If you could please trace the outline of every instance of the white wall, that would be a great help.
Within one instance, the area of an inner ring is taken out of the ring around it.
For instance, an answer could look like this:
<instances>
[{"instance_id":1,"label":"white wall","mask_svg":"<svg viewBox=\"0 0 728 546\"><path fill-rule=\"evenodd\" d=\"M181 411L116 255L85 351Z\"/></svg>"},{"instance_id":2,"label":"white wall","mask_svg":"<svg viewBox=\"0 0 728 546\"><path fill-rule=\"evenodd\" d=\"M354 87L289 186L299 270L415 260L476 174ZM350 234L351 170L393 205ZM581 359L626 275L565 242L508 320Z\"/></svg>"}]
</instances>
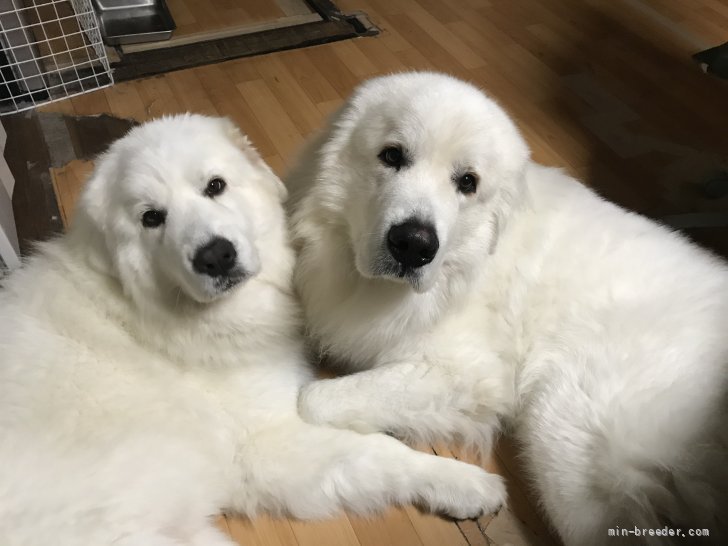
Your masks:
<instances>
[{"instance_id":1,"label":"white wall","mask_svg":"<svg viewBox=\"0 0 728 546\"><path fill-rule=\"evenodd\" d=\"M15 182L6 161L4 157L4 150L7 137L4 127L0 124L0 258L5 265L12 269L20 265L19 251L17 235L14 219L12 205L12 195Z\"/></svg>"}]
</instances>

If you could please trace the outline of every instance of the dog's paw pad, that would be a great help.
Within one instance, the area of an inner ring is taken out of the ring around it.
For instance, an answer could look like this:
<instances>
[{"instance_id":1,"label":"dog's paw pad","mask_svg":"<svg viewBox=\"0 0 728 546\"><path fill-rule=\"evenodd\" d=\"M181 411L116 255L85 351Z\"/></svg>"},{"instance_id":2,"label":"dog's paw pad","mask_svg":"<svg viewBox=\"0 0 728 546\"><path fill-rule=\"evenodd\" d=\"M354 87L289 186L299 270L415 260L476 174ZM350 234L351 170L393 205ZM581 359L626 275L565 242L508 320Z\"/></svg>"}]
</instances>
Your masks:
<instances>
[{"instance_id":1,"label":"dog's paw pad","mask_svg":"<svg viewBox=\"0 0 728 546\"><path fill-rule=\"evenodd\" d=\"M473 466L469 476L465 476L456 483L452 484L454 488L452 503L440 510L442 514L454 519L476 519L488 514L497 514L506 503L507 495L505 485L501 477L495 474L488 473L478 467Z\"/></svg>"}]
</instances>

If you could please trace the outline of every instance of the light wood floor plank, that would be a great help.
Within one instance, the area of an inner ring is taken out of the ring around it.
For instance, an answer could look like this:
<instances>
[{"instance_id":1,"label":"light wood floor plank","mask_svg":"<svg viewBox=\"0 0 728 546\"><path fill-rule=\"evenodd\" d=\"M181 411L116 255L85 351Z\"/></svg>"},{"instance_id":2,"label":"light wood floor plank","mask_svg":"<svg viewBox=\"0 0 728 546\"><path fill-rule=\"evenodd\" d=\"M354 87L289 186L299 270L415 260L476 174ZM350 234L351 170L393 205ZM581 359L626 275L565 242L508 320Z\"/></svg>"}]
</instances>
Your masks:
<instances>
[{"instance_id":1,"label":"light wood floor plank","mask_svg":"<svg viewBox=\"0 0 728 546\"><path fill-rule=\"evenodd\" d=\"M302 88L306 93L311 101L316 104L342 98L323 75L319 69L319 66L312 61L304 50L295 50L281 54L281 59Z\"/></svg>"},{"instance_id":2,"label":"light wood floor plank","mask_svg":"<svg viewBox=\"0 0 728 546\"><path fill-rule=\"evenodd\" d=\"M448 52L421 27L415 22L409 14L394 14L389 17L393 25L396 25L403 37L437 69L443 71L456 75L464 74L467 70L459 60Z\"/></svg>"},{"instance_id":3,"label":"light wood floor plank","mask_svg":"<svg viewBox=\"0 0 728 546\"><path fill-rule=\"evenodd\" d=\"M226 520L230 535L234 539L240 544L246 546L300 546L293 532L291 524L288 520L279 518L275 519L265 515L260 515L253 520L237 517L227 516Z\"/></svg>"},{"instance_id":4,"label":"light wood floor plank","mask_svg":"<svg viewBox=\"0 0 728 546\"><path fill-rule=\"evenodd\" d=\"M344 65L360 80L369 78L375 75L379 72L378 68L356 47L356 42L363 41L372 42L367 40L350 40L332 44L331 48Z\"/></svg>"},{"instance_id":5,"label":"light wood floor plank","mask_svg":"<svg viewBox=\"0 0 728 546\"><path fill-rule=\"evenodd\" d=\"M83 186L93 170L93 165L92 161L74 160L62 167L51 168L50 172L59 207L62 218L63 225L67 227L71 224L74 214L75 206Z\"/></svg>"},{"instance_id":6,"label":"light wood floor plank","mask_svg":"<svg viewBox=\"0 0 728 546\"><path fill-rule=\"evenodd\" d=\"M357 40L354 45L368 60L376 66L377 74L384 74L400 72L407 69L406 64L397 56L391 54L383 40Z\"/></svg>"},{"instance_id":7,"label":"light wood floor plank","mask_svg":"<svg viewBox=\"0 0 728 546\"><path fill-rule=\"evenodd\" d=\"M325 101L317 104L317 108L322 115L327 118L337 110L338 110L343 103L345 99L336 99L329 101Z\"/></svg>"},{"instance_id":8,"label":"light wood floor plank","mask_svg":"<svg viewBox=\"0 0 728 546\"><path fill-rule=\"evenodd\" d=\"M347 517L340 517L340 518L319 522L291 521L291 527L298 542L299 546L361 546L361 545Z\"/></svg>"},{"instance_id":9,"label":"light wood floor plank","mask_svg":"<svg viewBox=\"0 0 728 546\"><path fill-rule=\"evenodd\" d=\"M314 66L327 67L323 76L336 91L340 97L346 97L361 80L354 75L351 69L344 64L331 47L325 46L317 46L305 50L306 55Z\"/></svg>"},{"instance_id":10,"label":"light wood floor plank","mask_svg":"<svg viewBox=\"0 0 728 546\"><path fill-rule=\"evenodd\" d=\"M61 100L56 102L44 105L38 106L38 111L45 112L53 112L71 116L76 115L76 112L72 100ZM88 96L86 95L80 95L80 97Z\"/></svg>"},{"instance_id":11,"label":"light wood floor plank","mask_svg":"<svg viewBox=\"0 0 728 546\"><path fill-rule=\"evenodd\" d=\"M167 78L163 76L157 76L137 82L138 91L148 117L155 118L184 112L185 110L179 102Z\"/></svg>"},{"instance_id":12,"label":"light wood floor plank","mask_svg":"<svg viewBox=\"0 0 728 546\"><path fill-rule=\"evenodd\" d=\"M259 79L262 77L257 67L259 66L257 61L260 59L278 59L274 56L263 56L256 58L244 58L231 61L222 64L221 67L227 74L232 81L236 84Z\"/></svg>"},{"instance_id":13,"label":"light wood floor plank","mask_svg":"<svg viewBox=\"0 0 728 546\"><path fill-rule=\"evenodd\" d=\"M424 546L440 546L444 545L453 546L468 546L467 541L455 523L443 519L435 515L422 513L415 508L407 506L405 510L409 518L423 545Z\"/></svg>"},{"instance_id":14,"label":"light wood floor plank","mask_svg":"<svg viewBox=\"0 0 728 546\"><path fill-rule=\"evenodd\" d=\"M383 43L391 52L399 52L413 47L402 35L397 29L396 25L392 24L387 17L387 13L391 14L394 12L383 11L383 6L378 4L376 0L365 0L367 1L352 0L352 5L358 5L357 9L364 9L381 31L380 35L377 39ZM388 5L397 6L398 2L387 2ZM402 13L398 9L395 13Z\"/></svg>"},{"instance_id":15,"label":"light wood floor plank","mask_svg":"<svg viewBox=\"0 0 728 546\"><path fill-rule=\"evenodd\" d=\"M291 119L263 80L254 80L236 85L238 89L262 127L264 127L280 157L284 160L293 158L303 143L303 138Z\"/></svg>"},{"instance_id":16,"label":"light wood floor plank","mask_svg":"<svg viewBox=\"0 0 728 546\"><path fill-rule=\"evenodd\" d=\"M349 516L349 520L361 546L380 546L389 544L400 546L422 546L423 544L408 515L404 508L392 508L382 515L377 517L363 517Z\"/></svg>"},{"instance_id":17,"label":"light wood floor plank","mask_svg":"<svg viewBox=\"0 0 728 546\"><path fill-rule=\"evenodd\" d=\"M209 96L212 103L220 115L231 117L250 138L263 156L274 155L278 152L270 138L266 129L262 127L254 113L240 94L235 84L219 65L209 65L193 69Z\"/></svg>"},{"instance_id":18,"label":"light wood floor plank","mask_svg":"<svg viewBox=\"0 0 728 546\"><path fill-rule=\"evenodd\" d=\"M173 92L177 102L183 110L207 115L216 116L221 114L215 107L207 91L200 81L195 72L191 70L184 70L169 73L164 76Z\"/></svg>"},{"instance_id":19,"label":"light wood floor plank","mask_svg":"<svg viewBox=\"0 0 728 546\"><path fill-rule=\"evenodd\" d=\"M271 168L278 177L283 178L287 169L286 163L283 160L279 155L275 154L275 155L264 156L263 158L266 162Z\"/></svg>"},{"instance_id":20,"label":"light wood floor plank","mask_svg":"<svg viewBox=\"0 0 728 546\"><path fill-rule=\"evenodd\" d=\"M457 60L464 67L468 69L480 67L485 65L483 58L467 45L455 34L449 31L445 25L426 10L418 6L408 12L408 16L428 35L431 36L433 40Z\"/></svg>"},{"instance_id":21,"label":"light wood floor plank","mask_svg":"<svg viewBox=\"0 0 728 546\"><path fill-rule=\"evenodd\" d=\"M115 84L111 87L104 89L104 93L108 102L111 111L118 117L126 119L133 119L139 122L143 122L150 117L142 100L139 94L138 82L129 81Z\"/></svg>"},{"instance_id":22,"label":"light wood floor plank","mask_svg":"<svg viewBox=\"0 0 728 546\"><path fill-rule=\"evenodd\" d=\"M103 89L89 93L78 95L68 100L72 103L76 115L96 115L102 113L110 113L111 109ZM58 109L63 107L60 104L67 101L60 101L55 103L50 104L46 107L47 111L61 111Z\"/></svg>"},{"instance_id":23,"label":"light wood floor plank","mask_svg":"<svg viewBox=\"0 0 728 546\"><path fill-rule=\"evenodd\" d=\"M284 63L277 57L270 56L258 58L254 61L258 72L264 79L268 87L296 126L301 135L306 136L321 127L322 115Z\"/></svg>"}]
</instances>

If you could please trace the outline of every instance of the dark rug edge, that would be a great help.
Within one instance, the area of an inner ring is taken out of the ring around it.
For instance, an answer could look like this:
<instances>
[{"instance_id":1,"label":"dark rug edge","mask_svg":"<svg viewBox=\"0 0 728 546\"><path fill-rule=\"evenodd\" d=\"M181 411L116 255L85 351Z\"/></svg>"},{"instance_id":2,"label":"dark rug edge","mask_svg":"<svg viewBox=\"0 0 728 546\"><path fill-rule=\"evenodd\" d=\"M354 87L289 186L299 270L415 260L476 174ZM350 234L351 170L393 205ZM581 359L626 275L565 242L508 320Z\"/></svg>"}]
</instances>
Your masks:
<instances>
[{"instance_id":1,"label":"dark rug edge","mask_svg":"<svg viewBox=\"0 0 728 546\"><path fill-rule=\"evenodd\" d=\"M213 64L239 58L262 55L287 50L320 45L353 38L379 35L380 31L363 12L344 14L339 11L329 2L314 0L310 4L333 6L315 10L322 16L322 20L286 27L261 31L253 33L167 48L126 54L122 54L120 61L111 64L115 82L122 82L204 65Z\"/></svg>"}]
</instances>

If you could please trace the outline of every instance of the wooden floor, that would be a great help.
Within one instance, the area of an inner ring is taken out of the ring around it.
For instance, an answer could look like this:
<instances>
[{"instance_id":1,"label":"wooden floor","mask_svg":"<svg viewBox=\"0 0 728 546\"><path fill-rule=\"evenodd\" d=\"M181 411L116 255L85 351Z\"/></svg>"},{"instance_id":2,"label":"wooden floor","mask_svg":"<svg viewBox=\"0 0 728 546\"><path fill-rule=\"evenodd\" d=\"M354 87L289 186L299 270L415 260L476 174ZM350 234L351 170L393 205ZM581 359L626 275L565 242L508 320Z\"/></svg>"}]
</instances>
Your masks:
<instances>
[{"instance_id":1,"label":"wooden floor","mask_svg":"<svg viewBox=\"0 0 728 546\"><path fill-rule=\"evenodd\" d=\"M689 58L692 53L728 40L728 3L721 0L402 0L337 0L343 10L364 10L383 31L378 36L201 67L123 84L46 107L50 110L79 115L105 113L142 120L186 110L230 117L245 130L277 173L284 174L303 142L364 78L407 69L443 70L481 85L516 117L538 161L565 168L616 202L655 217L690 212L728 212L728 198L706 199L700 193L699 184L728 165L728 83L703 74ZM220 524L242 545L386 546L418 545L553 544L521 478L512 448L504 441L486 466L508 477L512 509L476 522L452 523L403 507L371 521L350 516L320 523L224 518ZM54 171L63 213L70 217L77 192L90 165L78 162ZM724 227L690 231L697 240L728 256L728 232Z\"/></svg>"}]
</instances>

